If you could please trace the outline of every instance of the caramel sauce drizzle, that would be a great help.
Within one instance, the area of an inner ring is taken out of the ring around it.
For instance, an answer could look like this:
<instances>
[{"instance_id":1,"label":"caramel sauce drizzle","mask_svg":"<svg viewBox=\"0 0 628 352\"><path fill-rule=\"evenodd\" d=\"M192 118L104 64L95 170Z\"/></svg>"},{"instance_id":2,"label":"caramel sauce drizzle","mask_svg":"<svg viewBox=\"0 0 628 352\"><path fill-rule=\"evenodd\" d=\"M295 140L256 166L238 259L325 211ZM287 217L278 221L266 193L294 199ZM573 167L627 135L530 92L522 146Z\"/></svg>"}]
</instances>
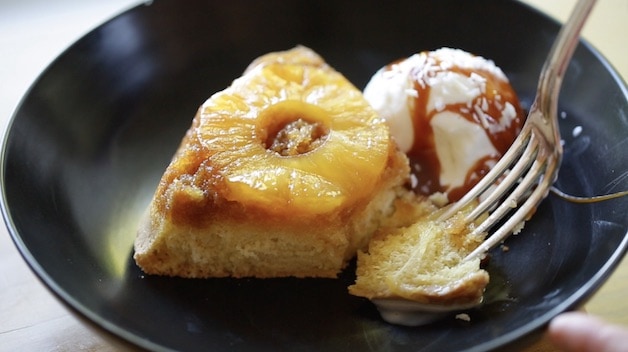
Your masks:
<instances>
[{"instance_id":1,"label":"caramel sauce drizzle","mask_svg":"<svg viewBox=\"0 0 628 352\"><path fill-rule=\"evenodd\" d=\"M448 104L441 110L426 111L432 89L426 82L420 81L423 77L415 77L413 84L418 95L408 100L409 107L413 114L414 143L408 154L412 171L418 182L414 190L420 194L429 195L434 193L447 191L447 185L440 184L441 165L436 152L436 146L434 132L430 124L433 117L443 111L449 111L457 114L469 121L483 126L492 144L497 151L498 155L488 155L476 162L474 167L468 171L463 185L449 190L449 200L454 201L460 198L474 186L477 181L487 173L491 167L507 150L520 131L524 120L523 114L516 94L508 82L496 77L487 70L473 70L454 66L447 70L469 77L474 73L486 78L485 90L470 104L466 103ZM500 131L489 133L488 126L499 124L499 120L502 116L502 111L508 101L514 108L516 113L516 118L511 121L510 125ZM483 117L478 116L476 110L479 106L482 111ZM444 70L436 70L427 74L435 74ZM395 63L388 65L389 70ZM485 109L481 109L484 104Z\"/></svg>"}]
</instances>

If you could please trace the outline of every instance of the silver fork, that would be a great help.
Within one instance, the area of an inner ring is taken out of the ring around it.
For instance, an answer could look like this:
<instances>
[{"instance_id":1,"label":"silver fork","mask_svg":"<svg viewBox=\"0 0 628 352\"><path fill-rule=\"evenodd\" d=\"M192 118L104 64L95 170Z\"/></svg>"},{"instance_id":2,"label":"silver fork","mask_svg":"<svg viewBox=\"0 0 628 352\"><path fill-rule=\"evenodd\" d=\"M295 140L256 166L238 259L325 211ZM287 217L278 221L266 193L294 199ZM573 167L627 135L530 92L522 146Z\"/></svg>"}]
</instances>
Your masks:
<instances>
[{"instance_id":1,"label":"silver fork","mask_svg":"<svg viewBox=\"0 0 628 352\"><path fill-rule=\"evenodd\" d=\"M573 53L578 44L580 32L596 0L580 0L574 8L568 20L561 29L552 47L541 71L535 99L520 133L509 149L488 174L462 198L439 217L440 220L445 220L481 196L482 200L478 205L465 219L469 224L489 210L491 214L473 230L473 236L488 231L508 215L508 219L465 259L471 259L482 255L503 241L511 234L516 231L531 217L542 200L546 198L552 185L557 177L563 153L557 115L557 104L561 83Z\"/></svg>"},{"instance_id":2,"label":"silver fork","mask_svg":"<svg viewBox=\"0 0 628 352\"><path fill-rule=\"evenodd\" d=\"M468 224L474 222L487 211L491 214L473 230L473 235L487 232L506 217L510 216L494 233L463 260L469 260L482 255L501 242L519 228L535 212L536 208L547 195L556 179L563 154L557 116L557 102L561 84L568 65L578 43L581 30L596 0L579 0L566 23L562 27L548 55L541 72L535 98L521 132L509 149L488 174L462 198L451 206L438 218L445 221L463 208L480 198L483 199L465 219ZM419 325L428 323L449 312L463 310L482 303L478 302L462 305L432 305L401 299L373 299L383 318L389 322L405 325Z\"/></svg>"}]
</instances>

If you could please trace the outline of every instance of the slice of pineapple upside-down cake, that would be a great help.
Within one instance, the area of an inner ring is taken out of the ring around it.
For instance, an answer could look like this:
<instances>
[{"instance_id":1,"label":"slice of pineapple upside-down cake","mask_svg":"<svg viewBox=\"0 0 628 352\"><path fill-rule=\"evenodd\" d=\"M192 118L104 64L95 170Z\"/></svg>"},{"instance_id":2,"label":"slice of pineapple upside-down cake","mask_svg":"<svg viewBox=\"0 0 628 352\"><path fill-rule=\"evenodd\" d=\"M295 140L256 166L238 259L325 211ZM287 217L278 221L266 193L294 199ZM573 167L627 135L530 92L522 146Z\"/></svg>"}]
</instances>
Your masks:
<instances>
[{"instance_id":1,"label":"slice of pineapple upside-down cake","mask_svg":"<svg viewBox=\"0 0 628 352\"><path fill-rule=\"evenodd\" d=\"M409 174L408 161L392 140L387 125L364 99L361 92L310 49L300 46L291 50L268 54L256 59L230 87L211 96L200 108L158 186L137 233L134 258L145 273L196 278L215 277L335 277L359 249L364 248L375 231L391 214Z\"/></svg>"}]
</instances>

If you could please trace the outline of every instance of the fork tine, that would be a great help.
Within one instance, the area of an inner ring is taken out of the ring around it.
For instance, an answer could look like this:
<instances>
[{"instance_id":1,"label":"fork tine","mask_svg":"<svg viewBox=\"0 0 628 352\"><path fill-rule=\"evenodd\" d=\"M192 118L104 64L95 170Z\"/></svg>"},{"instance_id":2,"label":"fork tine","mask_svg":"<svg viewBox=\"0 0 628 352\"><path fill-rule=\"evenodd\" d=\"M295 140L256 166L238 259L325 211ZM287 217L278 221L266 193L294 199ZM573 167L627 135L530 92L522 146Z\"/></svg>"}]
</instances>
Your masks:
<instances>
[{"instance_id":1,"label":"fork tine","mask_svg":"<svg viewBox=\"0 0 628 352\"><path fill-rule=\"evenodd\" d=\"M531 193L521 205L517 204L511 204L507 201L503 202L488 218L472 232L476 235L482 233L491 227L498 221L515 209L512 205L516 205L516 210L505 223L500 226L495 232L465 258L467 260L477 257L488 251L507 238L520 224L528 219L534 213L536 208L547 195L551 185L554 181L558 171L559 159L550 154L543 153L543 160L536 161L522 182L515 189L507 199L520 199L529 188L534 187ZM536 180L540 180L539 181L534 188Z\"/></svg>"},{"instance_id":2,"label":"fork tine","mask_svg":"<svg viewBox=\"0 0 628 352\"><path fill-rule=\"evenodd\" d=\"M498 179L499 182L495 188L491 190L487 197L483 200L478 205L466 218L467 223L472 222L489 209L497 202L501 200L506 192L515 185L517 180L529 169L531 164L536 156L539 145L537 138L530 138L527 146L514 165L511 169L509 169L504 178L500 180Z\"/></svg>"},{"instance_id":3,"label":"fork tine","mask_svg":"<svg viewBox=\"0 0 628 352\"><path fill-rule=\"evenodd\" d=\"M478 226L475 230L478 233L486 232L490 228L499 221L507 214L514 209L518 207L521 199L527 191L534 186L545 168L546 157L540 157L533 162L531 167L523 179L517 185L510 194L501 199L499 206L491 212L490 216Z\"/></svg>"},{"instance_id":4,"label":"fork tine","mask_svg":"<svg viewBox=\"0 0 628 352\"><path fill-rule=\"evenodd\" d=\"M448 208L438 217L439 221L443 221L449 218L466 206L480 197L490 186L494 184L496 180L500 178L513 162L517 160L520 154L523 153L528 144L530 136L530 131L524 124L524 128L517 137L511 146L490 171L469 191L460 199Z\"/></svg>"}]
</instances>

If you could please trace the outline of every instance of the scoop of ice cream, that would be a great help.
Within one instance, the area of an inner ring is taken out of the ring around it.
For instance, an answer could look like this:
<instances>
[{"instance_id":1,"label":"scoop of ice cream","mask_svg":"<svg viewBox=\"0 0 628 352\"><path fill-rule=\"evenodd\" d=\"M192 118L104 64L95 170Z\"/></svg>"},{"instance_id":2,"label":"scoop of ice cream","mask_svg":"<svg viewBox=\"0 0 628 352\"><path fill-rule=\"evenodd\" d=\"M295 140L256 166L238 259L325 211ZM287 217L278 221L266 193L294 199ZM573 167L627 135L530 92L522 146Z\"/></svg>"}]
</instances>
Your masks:
<instances>
[{"instance_id":1,"label":"scoop of ice cream","mask_svg":"<svg viewBox=\"0 0 628 352\"><path fill-rule=\"evenodd\" d=\"M491 61L458 49L443 48L433 51L420 53L392 63L380 69L371 79L364 90L364 96L390 125L391 131L399 146L410 158L413 171L413 187L417 192L428 195L438 192L446 193L450 201L455 201L467 192L495 163L506 151L520 131L524 119L517 95L502 70Z\"/></svg>"}]
</instances>

